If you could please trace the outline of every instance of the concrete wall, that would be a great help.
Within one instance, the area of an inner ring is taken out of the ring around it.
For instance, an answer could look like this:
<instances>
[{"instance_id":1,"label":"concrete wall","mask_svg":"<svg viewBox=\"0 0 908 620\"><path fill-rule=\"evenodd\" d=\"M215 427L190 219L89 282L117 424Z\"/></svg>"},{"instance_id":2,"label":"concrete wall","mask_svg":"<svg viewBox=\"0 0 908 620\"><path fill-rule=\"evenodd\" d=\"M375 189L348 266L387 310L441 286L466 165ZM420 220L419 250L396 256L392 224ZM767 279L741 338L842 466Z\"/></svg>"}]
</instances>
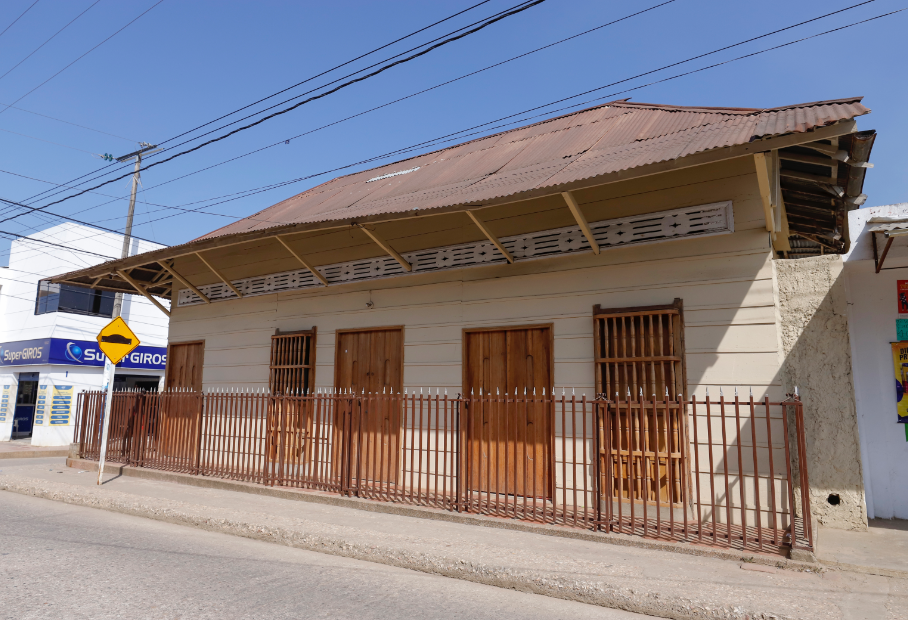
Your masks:
<instances>
[{"instance_id":1,"label":"concrete wall","mask_svg":"<svg viewBox=\"0 0 908 620\"><path fill-rule=\"evenodd\" d=\"M781 381L784 390L789 393L798 387L804 406L811 507L817 521L826 526L841 529L864 529L868 525L853 385L848 326L847 293L841 256L831 255L797 260L775 260L774 267L779 313L780 352L783 359Z\"/></svg>"},{"instance_id":2,"label":"concrete wall","mask_svg":"<svg viewBox=\"0 0 908 620\"><path fill-rule=\"evenodd\" d=\"M897 280L908 280L908 240L901 238L894 242L879 274L875 272L867 221L876 216L908 218L908 204L862 209L849 213L849 224L853 241L851 251L844 257L849 296L849 322L854 371L854 381L863 463L863 470L869 518L908 519L908 484L905 477L908 454L907 425L897 423L893 362L890 343L897 341L896 319L908 317L897 312Z\"/></svg>"}]
</instances>

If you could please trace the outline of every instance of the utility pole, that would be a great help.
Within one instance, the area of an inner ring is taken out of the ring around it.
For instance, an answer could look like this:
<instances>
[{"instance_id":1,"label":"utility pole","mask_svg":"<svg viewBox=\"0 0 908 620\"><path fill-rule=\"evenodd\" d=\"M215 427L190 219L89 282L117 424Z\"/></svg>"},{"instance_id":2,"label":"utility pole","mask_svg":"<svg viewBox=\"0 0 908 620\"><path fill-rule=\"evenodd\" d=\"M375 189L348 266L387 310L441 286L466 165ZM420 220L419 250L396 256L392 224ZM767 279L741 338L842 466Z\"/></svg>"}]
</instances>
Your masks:
<instances>
[{"instance_id":1,"label":"utility pole","mask_svg":"<svg viewBox=\"0 0 908 620\"><path fill-rule=\"evenodd\" d=\"M140 176L141 155L156 152L157 146L142 142L139 150L115 159L119 164L135 158L135 165L130 198L121 254L121 259L129 256L135 204ZM105 361L102 388L106 393L99 460L98 479L97 484L101 486L106 456L110 416L112 407L115 367L105 355ZM120 316L122 309L123 293L116 293L112 317L113 320Z\"/></svg>"},{"instance_id":2,"label":"utility pole","mask_svg":"<svg viewBox=\"0 0 908 620\"><path fill-rule=\"evenodd\" d=\"M135 157L135 165L130 198L121 254L121 258L125 258L129 256L135 205L140 176L140 168L142 155L156 152L157 146L143 142L139 144L142 148L132 153L116 158L117 163L123 163ZM122 309L123 293L116 293L112 318L116 318L120 316Z\"/></svg>"}]
</instances>

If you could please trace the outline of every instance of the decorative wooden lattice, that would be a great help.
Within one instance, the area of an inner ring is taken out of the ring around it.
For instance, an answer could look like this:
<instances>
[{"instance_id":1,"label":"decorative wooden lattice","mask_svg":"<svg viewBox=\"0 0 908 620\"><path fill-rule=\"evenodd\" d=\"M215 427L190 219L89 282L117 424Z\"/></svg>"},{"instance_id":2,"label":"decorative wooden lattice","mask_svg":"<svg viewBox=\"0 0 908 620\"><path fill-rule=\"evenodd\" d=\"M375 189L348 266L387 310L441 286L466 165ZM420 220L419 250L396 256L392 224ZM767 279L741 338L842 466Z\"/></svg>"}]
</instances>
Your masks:
<instances>
[{"instance_id":1,"label":"decorative wooden lattice","mask_svg":"<svg viewBox=\"0 0 908 620\"><path fill-rule=\"evenodd\" d=\"M589 225L598 244L604 249L634 244L659 242L674 239L713 235L733 232L732 202L725 202L595 222ZM389 256L339 263L316 267L330 285L460 268L507 263L506 259L489 240L428 249L401 254L413 267L409 273L393 258ZM499 240L517 261L592 251L579 226L571 226L528 234L504 237ZM244 297L323 286L307 268L291 271L231 281ZM212 301L237 299L235 292L223 282L197 287ZM177 306L197 305L205 302L189 288L178 291Z\"/></svg>"}]
</instances>

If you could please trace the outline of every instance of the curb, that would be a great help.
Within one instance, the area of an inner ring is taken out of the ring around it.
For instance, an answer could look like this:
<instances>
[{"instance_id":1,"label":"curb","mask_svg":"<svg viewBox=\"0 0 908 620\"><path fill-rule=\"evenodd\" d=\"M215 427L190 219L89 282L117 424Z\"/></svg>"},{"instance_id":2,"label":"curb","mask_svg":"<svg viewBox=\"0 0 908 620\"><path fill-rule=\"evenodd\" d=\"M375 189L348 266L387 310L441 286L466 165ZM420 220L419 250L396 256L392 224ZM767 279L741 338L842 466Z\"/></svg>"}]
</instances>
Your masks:
<instances>
[{"instance_id":1,"label":"curb","mask_svg":"<svg viewBox=\"0 0 908 620\"><path fill-rule=\"evenodd\" d=\"M23 459L36 458L59 457L65 457L69 456L69 449L67 448L56 450L46 450L42 451L36 450L10 451L4 451L0 452L0 460L7 459Z\"/></svg>"},{"instance_id":2,"label":"curb","mask_svg":"<svg viewBox=\"0 0 908 620\"><path fill-rule=\"evenodd\" d=\"M508 518L452 512L438 509L340 496L332 493L283 487L272 487L250 483L106 463L104 472L121 476L252 494L341 507L365 511L517 531L606 544L639 548L762 565L798 571L808 570L819 573L822 569L817 563L793 560L777 555L756 553L752 555L695 544L655 541L620 533L607 533L555 525L537 524ZM91 471L98 471L98 462L89 460L67 458L66 466Z\"/></svg>"},{"instance_id":3,"label":"curb","mask_svg":"<svg viewBox=\"0 0 908 620\"><path fill-rule=\"evenodd\" d=\"M154 504L146 503L146 498L115 491L99 490L95 488L70 488L59 490L62 484L33 479L5 480L0 475L0 490L187 526L208 531L238 536L326 554L340 556L530 593L676 620L794 620L794 616L750 610L738 605L723 605L699 603L681 596L642 591L639 587L630 588L582 578L563 576L560 572L516 569L465 560L437 553L433 554L371 543L351 542L340 535L336 537L268 524L266 515L258 522L249 518L214 518L190 513L192 505L169 500L155 500Z\"/></svg>"}]
</instances>

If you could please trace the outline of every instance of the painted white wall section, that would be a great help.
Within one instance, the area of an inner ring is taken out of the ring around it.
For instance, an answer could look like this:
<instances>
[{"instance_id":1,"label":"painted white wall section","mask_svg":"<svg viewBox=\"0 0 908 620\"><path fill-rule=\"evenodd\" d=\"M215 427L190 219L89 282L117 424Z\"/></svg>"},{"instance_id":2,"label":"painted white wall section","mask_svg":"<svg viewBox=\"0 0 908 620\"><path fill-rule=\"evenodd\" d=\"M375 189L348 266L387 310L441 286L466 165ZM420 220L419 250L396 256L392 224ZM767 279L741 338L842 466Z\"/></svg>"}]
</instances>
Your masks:
<instances>
[{"instance_id":1,"label":"painted white wall section","mask_svg":"<svg viewBox=\"0 0 908 620\"><path fill-rule=\"evenodd\" d=\"M3 343L54 338L64 340L93 341L101 328L109 322L110 318L60 312L35 315L38 283L41 279L104 261L103 256L118 258L122 247L122 236L67 222L12 242L9 266L0 268L0 351ZM24 373L39 373L39 401L44 396L45 412L36 412L32 429L32 445L45 446L67 445L73 441L76 408L79 392L101 388L103 367L74 364L29 364L0 366L0 395L6 391L3 386L10 385L6 416L0 411L0 441L11 440L19 374ZM169 318L143 297L125 295L122 315L144 346L166 347ZM163 371L119 367L117 374L148 376L153 381L163 375ZM163 246L133 238L131 254L146 252ZM68 415L51 416L51 411L62 412L67 401L71 406Z\"/></svg>"},{"instance_id":2,"label":"painted white wall section","mask_svg":"<svg viewBox=\"0 0 908 620\"><path fill-rule=\"evenodd\" d=\"M853 241L851 251L844 257L849 299L849 320L855 390L868 514L869 518L895 518L908 519L908 484L905 477L908 453L905 425L897 424L895 379L890 343L896 341L896 319L900 317L897 304L897 280L908 280L908 238L895 239L880 274L875 272L868 220L874 217L895 217L908 218L908 203L903 204L855 210L849 214L849 225Z\"/></svg>"}]
</instances>

